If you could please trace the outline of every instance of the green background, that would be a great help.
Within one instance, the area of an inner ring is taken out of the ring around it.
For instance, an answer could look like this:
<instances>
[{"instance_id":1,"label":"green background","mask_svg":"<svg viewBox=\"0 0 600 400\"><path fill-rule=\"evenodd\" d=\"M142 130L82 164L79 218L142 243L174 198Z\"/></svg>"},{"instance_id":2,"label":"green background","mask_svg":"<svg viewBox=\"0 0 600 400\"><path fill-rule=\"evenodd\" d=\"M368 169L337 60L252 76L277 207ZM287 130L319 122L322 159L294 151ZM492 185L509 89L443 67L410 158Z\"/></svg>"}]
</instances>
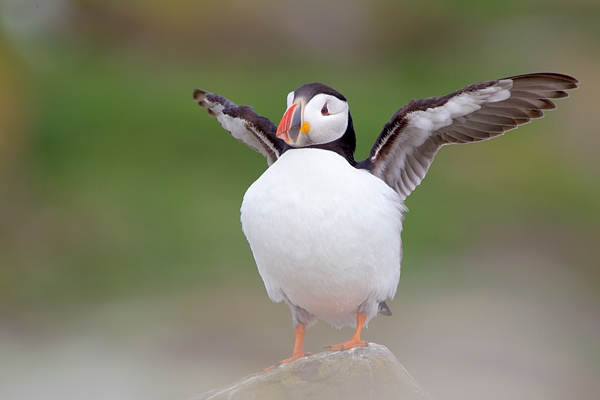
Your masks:
<instances>
[{"instance_id":1,"label":"green background","mask_svg":"<svg viewBox=\"0 0 600 400\"><path fill-rule=\"evenodd\" d=\"M191 99L196 86L250 106L277 123L285 110L286 94L307 81L322 81L348 97L358 137L357 159L364 159L383 125L409 99L443 95L474 82L543 70L575 75L582 85L543 119L487 143L443 148L421 186L406 201L410 210L404 224L403 274L397 297L390 304L394 317L373 319L364 339L386 344L413 375L440 398L593 399L600 388L600 312L600 138L597 121L600 86L600 4L595 1L382 1L146 1L4 0L0 2L0 392L12 398L184 398L233 381L290 355L294 339L287 308L269 301L240 228L239 208L245 189L267 168L264 158L233 139ZM314 352L351 334L320 323L308 331L307 350Z\"/></svg>"}]
</instances>

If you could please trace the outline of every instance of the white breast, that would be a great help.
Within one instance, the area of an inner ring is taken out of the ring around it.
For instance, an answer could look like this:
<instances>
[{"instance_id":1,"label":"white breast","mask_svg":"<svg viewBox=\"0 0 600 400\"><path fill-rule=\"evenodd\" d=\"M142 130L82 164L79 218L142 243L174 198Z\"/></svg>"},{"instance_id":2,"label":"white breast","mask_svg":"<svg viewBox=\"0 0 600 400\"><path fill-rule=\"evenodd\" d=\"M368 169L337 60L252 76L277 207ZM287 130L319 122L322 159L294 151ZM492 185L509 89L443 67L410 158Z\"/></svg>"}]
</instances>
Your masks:
<instances>
[{"instance_id":1,"label":"white breast","mask_svg":"<svg viewBox=\"0 0 600 400\"><path fill-rule=\"evenodd\" d=\"M403 214L406 210L397 193L381 180L367 171L354 168L344 159L332 151L316 149L294 149L283 154L246 192L241 209L241 218L243 230L249 242L261 276L271 299L278 302L285 298L319 318L339 327L354 324L357 309L361 304L378 302L394 296L400 275L401 243L400 234ZM368 313L369 320L377 312L374 305Z\"/></svg>"}]
</instances>

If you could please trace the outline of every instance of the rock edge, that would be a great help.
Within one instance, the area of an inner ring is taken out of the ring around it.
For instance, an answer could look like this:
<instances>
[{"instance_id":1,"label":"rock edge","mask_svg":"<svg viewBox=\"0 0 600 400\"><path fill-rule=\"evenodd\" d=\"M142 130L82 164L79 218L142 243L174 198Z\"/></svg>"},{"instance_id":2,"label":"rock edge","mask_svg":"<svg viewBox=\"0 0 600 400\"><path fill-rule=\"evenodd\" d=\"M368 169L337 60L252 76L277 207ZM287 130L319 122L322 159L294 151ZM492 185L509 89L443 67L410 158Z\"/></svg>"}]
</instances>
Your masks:
<instances>
[{"instance_id":1,"label":"rock edge","mask_svg":"<svg viewBox=\"0 0 600 400\"><path fill-rule=\"evenodd\" d=\"M430 399L430 396L408 372L390 351L385 346L369 343L369 347L362 347L339 352L322 352L278 367L269 371L250 375L222 388L211 390L188 400L243 400L258 399L263 400L338 399L367 399L380 400L395 399L399 400L410 399Z\"/></svg>"}]
</instances>

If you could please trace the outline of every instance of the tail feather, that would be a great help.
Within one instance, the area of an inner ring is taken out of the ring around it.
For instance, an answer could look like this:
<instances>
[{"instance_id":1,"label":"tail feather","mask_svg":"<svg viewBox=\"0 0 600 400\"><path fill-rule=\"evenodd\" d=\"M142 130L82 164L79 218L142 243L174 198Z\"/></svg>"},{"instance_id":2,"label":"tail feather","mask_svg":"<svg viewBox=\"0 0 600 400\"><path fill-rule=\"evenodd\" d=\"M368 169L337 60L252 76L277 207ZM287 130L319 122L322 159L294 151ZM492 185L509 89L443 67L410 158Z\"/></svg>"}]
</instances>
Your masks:
<instances>
[{"instance_id":1,"label":"tail feather","mask_svg":"<svg viewBox=\"0 0 600 400\"><path fill-rule=\"evenodd\" d=\"M385 301L383 301L379 303L379 307L378 312L379 313L386 316L391 316L393 315L389 307L388 306Z\"/></svg>"}]
</instances>

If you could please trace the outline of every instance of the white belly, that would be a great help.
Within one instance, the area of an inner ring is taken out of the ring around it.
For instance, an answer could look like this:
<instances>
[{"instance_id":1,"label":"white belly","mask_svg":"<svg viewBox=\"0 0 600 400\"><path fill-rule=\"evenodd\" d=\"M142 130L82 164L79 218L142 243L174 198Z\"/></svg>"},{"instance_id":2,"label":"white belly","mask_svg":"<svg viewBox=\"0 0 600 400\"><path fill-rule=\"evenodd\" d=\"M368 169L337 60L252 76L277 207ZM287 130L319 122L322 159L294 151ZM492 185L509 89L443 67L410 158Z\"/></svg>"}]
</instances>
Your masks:
<instances>
[{"instance_id":1,"label":"white belly","mask_svg":"<svg viewBox=\"0 0 600 400\"><path fill-rule=\"evenodd\" d=\"M287 152L264 173L246 192L241 209L241 218L243 230L249 242L261 276L271 299L278 302L285 298L319 318L339 327L354 324L358 307L366 303L375 303L394 296L400 276L401 244L400 236L404 207L397 193L381 180L367 171L354 168L344 159L332 151L316 149L294 149ZM367 315L369 319L377 313L374 305Z\"/></svg>"}]
</instances>

